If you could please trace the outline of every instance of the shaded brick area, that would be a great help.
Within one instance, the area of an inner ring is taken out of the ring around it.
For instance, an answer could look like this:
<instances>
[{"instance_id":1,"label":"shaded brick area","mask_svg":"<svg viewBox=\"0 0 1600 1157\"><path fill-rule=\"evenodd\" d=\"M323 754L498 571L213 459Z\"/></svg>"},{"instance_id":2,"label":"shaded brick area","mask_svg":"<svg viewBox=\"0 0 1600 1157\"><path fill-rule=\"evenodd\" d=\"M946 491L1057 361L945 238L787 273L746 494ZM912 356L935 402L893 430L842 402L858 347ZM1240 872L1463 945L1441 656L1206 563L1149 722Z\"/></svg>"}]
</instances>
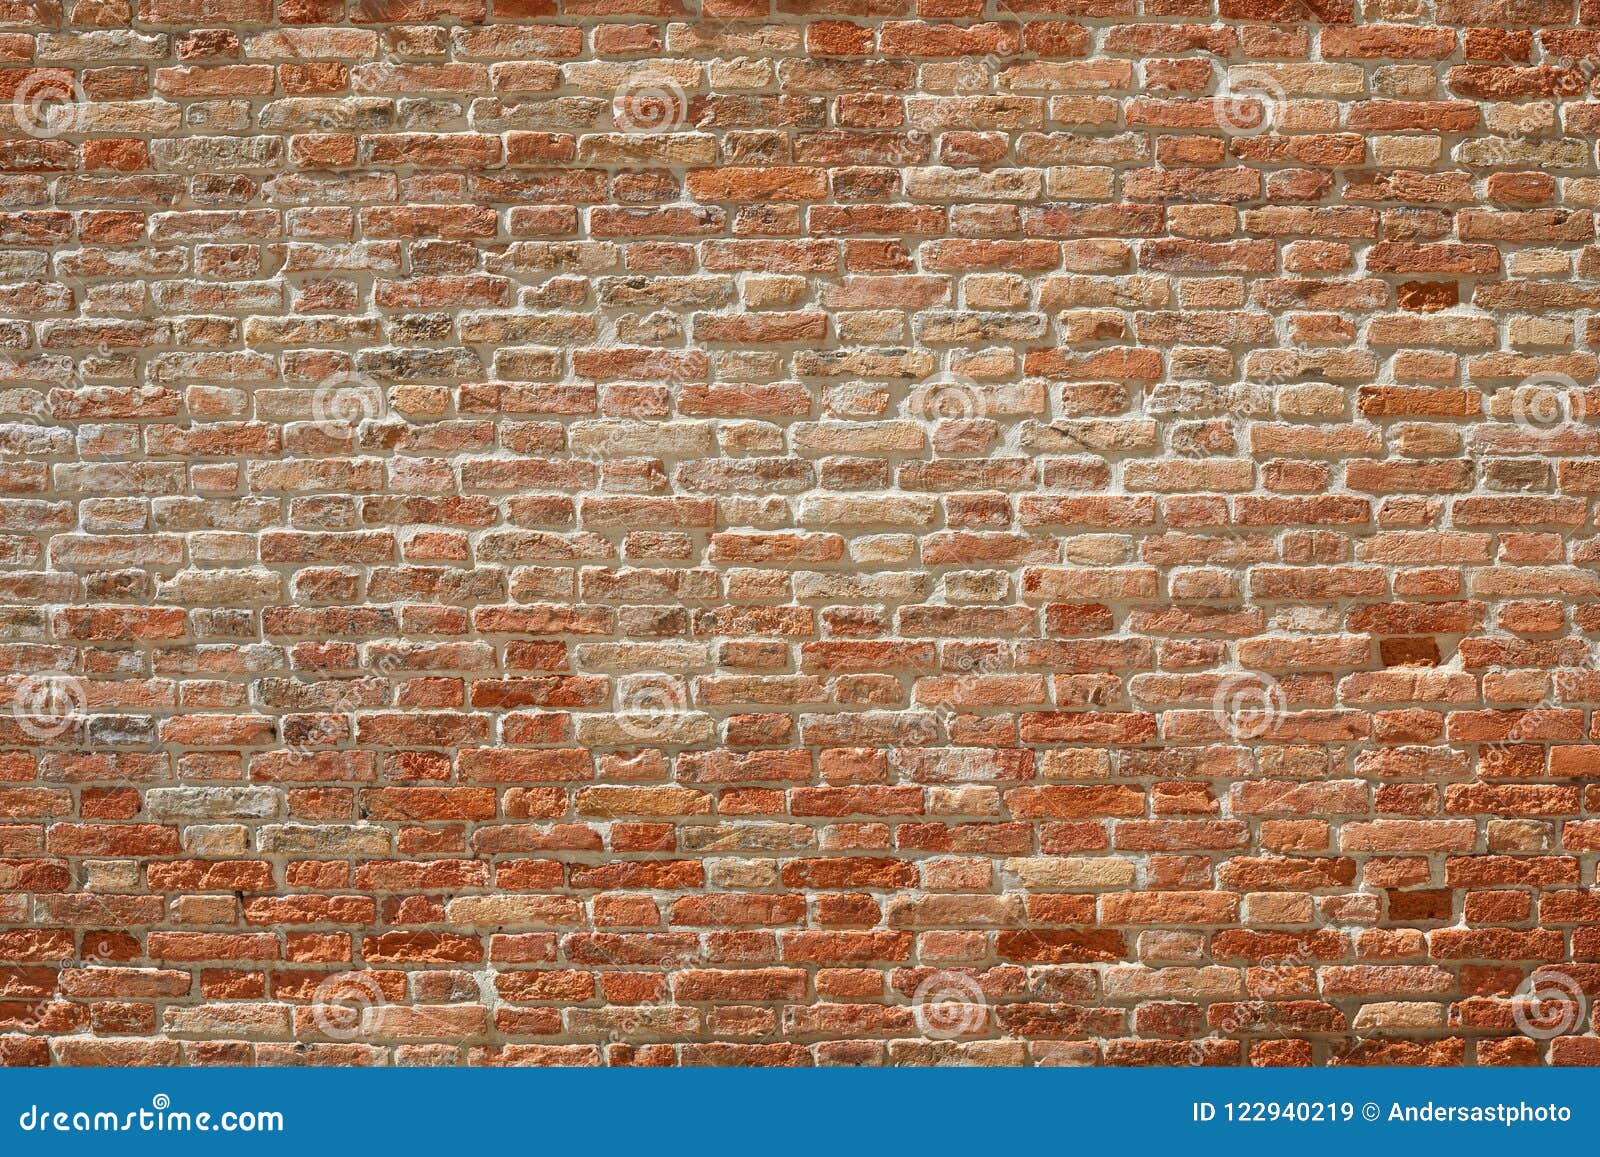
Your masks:
<instances>
[{"instance_id":1,"label":"shaded brick area","mask_svg":"<svg viewBox=\"0 0 1600 1157\"><path fill-rule=\"evenodd\" d=\"M1586 1064L1600 1060L1588 999L1600 984L1600 797L1595 728L1600 394L1595 385L1600 6L1585 0L551 0L0 0L0 1059L13 1064Z\"/></svg>"}]
</instances>

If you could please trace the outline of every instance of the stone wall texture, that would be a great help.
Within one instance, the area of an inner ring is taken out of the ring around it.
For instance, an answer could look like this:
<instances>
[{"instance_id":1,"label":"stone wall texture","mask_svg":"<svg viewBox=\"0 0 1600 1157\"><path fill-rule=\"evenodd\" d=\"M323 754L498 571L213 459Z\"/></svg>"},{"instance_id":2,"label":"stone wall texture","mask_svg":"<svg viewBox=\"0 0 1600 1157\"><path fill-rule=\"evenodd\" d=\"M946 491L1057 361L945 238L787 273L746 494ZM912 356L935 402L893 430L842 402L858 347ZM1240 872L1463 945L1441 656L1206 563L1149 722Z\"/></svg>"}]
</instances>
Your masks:
<instances>
[{"instance_id":1,"label":"stone wall texture","mask_svg":"<svg viewBox=\"0 0 1600 1157\"><path fill-rule=\"evenodd\" d=\"M1589 996L1600 992L1599 481L1599 0L817 0L0 0L0 1058L12 1064L1588 1064L1600 1061Z\"/></svg>"}]
</instances>

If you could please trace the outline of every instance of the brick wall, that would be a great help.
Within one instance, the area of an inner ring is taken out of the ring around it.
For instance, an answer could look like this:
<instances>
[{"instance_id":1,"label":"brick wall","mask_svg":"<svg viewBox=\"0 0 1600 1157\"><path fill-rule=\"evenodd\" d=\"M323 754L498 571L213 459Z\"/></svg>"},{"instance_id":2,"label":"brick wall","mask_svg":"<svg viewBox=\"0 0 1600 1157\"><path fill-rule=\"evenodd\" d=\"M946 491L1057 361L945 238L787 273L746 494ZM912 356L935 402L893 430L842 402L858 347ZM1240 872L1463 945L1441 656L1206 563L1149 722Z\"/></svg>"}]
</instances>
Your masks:
<instances>
[{"instance_id":1,"label":"brick wall","mask_svg":"<svg viewBox=\"0 0 1600 1157\"><path fill-rule=\"evenodd\" d=\"M10 1063L1564 1064L1600 1061L1586 994L1600 985L1600 762L1595 747L1600 390L1595 389L1600 13L1596 0L1204 0L492 0L2 0L0 14L0 711L0 1056Z\"/></svg>"}]
</instances>

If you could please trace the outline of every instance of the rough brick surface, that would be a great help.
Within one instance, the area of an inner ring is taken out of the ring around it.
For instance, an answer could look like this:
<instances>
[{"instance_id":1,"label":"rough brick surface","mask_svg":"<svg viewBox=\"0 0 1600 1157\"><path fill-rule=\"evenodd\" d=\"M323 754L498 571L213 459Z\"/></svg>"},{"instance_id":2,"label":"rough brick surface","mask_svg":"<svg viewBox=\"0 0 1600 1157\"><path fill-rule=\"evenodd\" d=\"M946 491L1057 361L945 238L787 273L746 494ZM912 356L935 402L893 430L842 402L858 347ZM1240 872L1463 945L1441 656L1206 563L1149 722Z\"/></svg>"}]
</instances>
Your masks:
<instances>
[{"instance_id":1,"label":"rough brick surface","mask_svg":"<svg viewBox=\"0 0 1600 1157\"><path fill-rule=\"evenodd\" d=\"M9 1063L882 1064L1582 1064L1600 1061L1588 995L1600 991L1600 751L1597 324L1600 7L1594 0L710 0L264 0L260 0L0 0L0 995L0 1056Z\"/></svg>"}]
</instances>

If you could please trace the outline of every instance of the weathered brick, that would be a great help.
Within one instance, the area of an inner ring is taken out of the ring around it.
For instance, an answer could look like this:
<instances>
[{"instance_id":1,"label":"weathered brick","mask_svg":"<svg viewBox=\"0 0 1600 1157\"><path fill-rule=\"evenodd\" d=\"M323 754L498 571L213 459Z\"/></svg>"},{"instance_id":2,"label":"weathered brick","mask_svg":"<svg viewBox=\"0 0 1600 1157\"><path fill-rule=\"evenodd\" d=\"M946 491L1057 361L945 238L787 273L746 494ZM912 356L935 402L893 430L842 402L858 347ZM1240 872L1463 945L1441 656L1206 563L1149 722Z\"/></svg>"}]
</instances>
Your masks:
<instances>
[{"instance_id":1,"label":"weathered brick","mask_svg":"<svg viewBox=\"0 0 1600 1157\"><path fill-rule=\"evenodd\" d=\"M0 1063L125 1064L1340 1064L1595 1063L1592 1025L1550 1042L1518 1033L1510 994L1561 969L1593 989L1600 914L1589 857L1600 848L1594 518L1600 482L1596 105L1586 101L1596 12L1547 0L1440 0L1426 20L1337 1L1235 0L1140 10L1132 0L1028 0L996 15L967 0L743 3L361 0L348 10L258 0L34 4L0 36L0 98L16 98L0 227L0 622ZM957 1040L929 1040L916 1006L931 990L974 1002ZM22 86L57 86L75 101L35 110Z\"/></svg>"}]
</instances>

